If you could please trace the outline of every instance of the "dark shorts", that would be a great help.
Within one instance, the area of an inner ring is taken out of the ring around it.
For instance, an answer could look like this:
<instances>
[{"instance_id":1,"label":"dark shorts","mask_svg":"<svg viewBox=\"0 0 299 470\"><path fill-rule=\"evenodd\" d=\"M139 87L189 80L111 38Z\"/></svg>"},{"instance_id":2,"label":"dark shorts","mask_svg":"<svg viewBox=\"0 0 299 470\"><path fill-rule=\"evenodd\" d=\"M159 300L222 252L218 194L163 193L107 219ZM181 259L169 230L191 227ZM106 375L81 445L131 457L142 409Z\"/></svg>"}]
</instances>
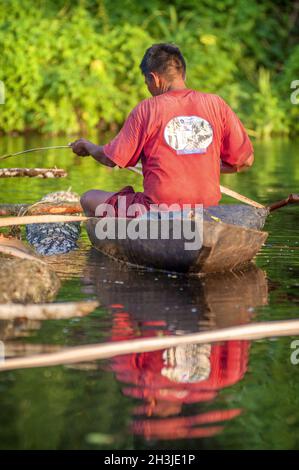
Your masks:
<instances>
[{"instance_id":1,"label":"dark shorts","mask_svg":"<svg viewBox=\"0 0 299 470\"><path fill-rule=\"evenodd\" d=\"M150 198L141 192L135 192L132 186L126 186L107 200L106 203L112 206L114 210L115 217L126 217L133 218L143 214L150 209L150 204L154 204L153 203Z\"/></svg>"}]
</instances>

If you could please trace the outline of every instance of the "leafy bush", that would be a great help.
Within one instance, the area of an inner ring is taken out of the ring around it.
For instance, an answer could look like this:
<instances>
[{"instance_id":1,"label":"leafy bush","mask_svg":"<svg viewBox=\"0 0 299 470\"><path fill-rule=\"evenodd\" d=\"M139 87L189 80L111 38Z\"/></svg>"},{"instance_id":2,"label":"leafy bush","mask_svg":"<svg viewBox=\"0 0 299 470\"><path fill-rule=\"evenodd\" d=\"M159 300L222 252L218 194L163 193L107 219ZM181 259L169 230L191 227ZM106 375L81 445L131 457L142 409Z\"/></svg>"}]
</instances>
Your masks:
<instances>
[{"instance_id":1,"label":"leafy bush","mask_svg":"<svg viewBox=\"0 0 299 470\"><path fill-rule=\"evenodd\" d=\"M299 46L295 46L298 35L292 2L285 4L242 0L201 1L177 0L170 2L154 0L150 3L144 0L50 0L37 2L33 0L11 0L0 4L1 14L0 33L1 61L0 78L6 86L6 103L0 107L0 131L5 132L24 132L32 130L52 134L65 133L69 134L82 133L98 128L114 128L119 126L133 107L148 94L138 66L145 49L155 42L174 42L180 46L187 60L187 83L189 87L221 95L238 112L245 123L258 137L297 132L299 107L290 104L290 82L299 78Z\"/></svg>"}]
</instances>

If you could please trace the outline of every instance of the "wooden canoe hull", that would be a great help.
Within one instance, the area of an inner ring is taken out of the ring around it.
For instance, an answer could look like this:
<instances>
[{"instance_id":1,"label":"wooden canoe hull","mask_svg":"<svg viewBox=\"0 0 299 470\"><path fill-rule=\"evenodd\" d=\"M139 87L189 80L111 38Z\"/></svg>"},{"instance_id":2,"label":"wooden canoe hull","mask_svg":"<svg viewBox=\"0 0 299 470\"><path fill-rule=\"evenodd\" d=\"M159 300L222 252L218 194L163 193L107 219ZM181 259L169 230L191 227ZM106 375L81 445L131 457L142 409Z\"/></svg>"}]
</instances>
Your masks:
<instances>
[{"instance_id":1,"label":"wooden canoe hull","mask_svg":"<svg viewBox=\"0 0 299 470\"><path fill-rule=\"evenodd\" d=\"M165 271L189 273L205 273L218 272L236 269L252 260L261 248L267 238L268 233L228 224L218 221L204 221L202 231L197 220L193 220L191 228L192 234L196 230L202 233L202 246L198 249L186 250L187 238L173 239L174 228L170 220L169 239L142 239L138 238L134 240L128 238L120 239L116 235L114 239L109 238L99 239L96 233L96 226L100 219L92 218L87 223L87 232L93 246L101 252L119 261ZM129 224L132 219L113 219L115 226L115 233L118 234L118 224ZM145 222L159 225L161 221L148 220Z\"/></svg>"}]
</instances>

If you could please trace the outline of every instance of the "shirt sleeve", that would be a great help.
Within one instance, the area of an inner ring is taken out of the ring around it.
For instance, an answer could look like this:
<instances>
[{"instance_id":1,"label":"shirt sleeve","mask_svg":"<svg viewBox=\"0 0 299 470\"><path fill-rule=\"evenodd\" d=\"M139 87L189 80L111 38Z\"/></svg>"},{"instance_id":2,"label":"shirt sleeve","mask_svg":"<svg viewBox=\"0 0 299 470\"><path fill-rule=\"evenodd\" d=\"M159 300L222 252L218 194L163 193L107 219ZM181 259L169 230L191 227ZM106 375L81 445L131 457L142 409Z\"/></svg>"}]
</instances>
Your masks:
<instances>
[{"instance_id":1,"label":"shirt sleeve","mask_svg":"<svg viewBox=\"0 0 299 470\"><path fill-rule=\"evenodd\" d=\"M224 120L224 124L220 155L222 161L230 165L240 167L245 163L248 158L254 151L252 144L243 125L237 116L229 106L222 100L222 108Z\"/></svg>"},{"instance_id":2,"label":"shirt sleeve","mask_svg":"<svg viewBox=\"0 0 299 470\"><path fill-rule=\"evenodd\" d=\"M118 166L123 168L136 165L141 155L146 139L145 113L144 113L142 102L135 107L126 120L122 128L115 138L108 144L104 145L103 150L106 156Z\"/></svg>"}]
</instances>

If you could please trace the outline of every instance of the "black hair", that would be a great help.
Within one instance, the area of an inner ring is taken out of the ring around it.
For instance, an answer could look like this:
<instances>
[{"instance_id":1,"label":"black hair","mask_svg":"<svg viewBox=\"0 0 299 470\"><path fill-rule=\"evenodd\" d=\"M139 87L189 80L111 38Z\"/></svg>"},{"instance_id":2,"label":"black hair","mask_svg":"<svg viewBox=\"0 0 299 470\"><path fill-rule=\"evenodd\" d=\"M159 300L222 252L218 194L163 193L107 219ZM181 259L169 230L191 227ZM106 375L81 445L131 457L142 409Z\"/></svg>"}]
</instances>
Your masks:
<instances>
[{"instance_id":1,"label":"black hair","mask_svg":"<svg viewBox=\"0 0 299 470\"><path fill-rule=\"evenodd\" d=\"M146 51L142 60L140 64L140 68L143 74L147 78L149 78L151 72L156 72L160 74L165 76L170 81L177 75L181 75L185 79L186 65L183 55L178 47L173 44L162 43L160 44L155 44L150 47Z\"/></svg>"}]
</instances>

